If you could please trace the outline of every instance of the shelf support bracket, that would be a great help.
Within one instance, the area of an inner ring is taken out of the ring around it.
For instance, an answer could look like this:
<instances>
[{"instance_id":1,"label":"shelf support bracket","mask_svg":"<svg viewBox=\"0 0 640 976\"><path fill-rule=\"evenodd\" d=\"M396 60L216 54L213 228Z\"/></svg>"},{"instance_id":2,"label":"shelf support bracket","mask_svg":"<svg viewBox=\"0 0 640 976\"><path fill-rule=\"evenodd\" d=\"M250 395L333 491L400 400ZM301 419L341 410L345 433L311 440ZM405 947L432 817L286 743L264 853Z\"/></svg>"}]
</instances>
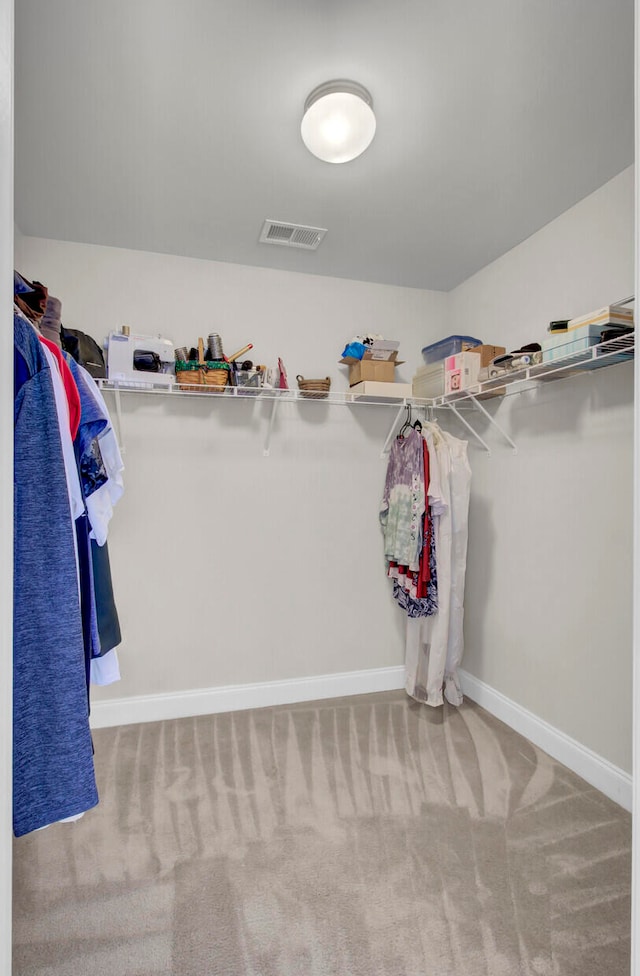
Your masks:
<instances>
[{"instance_id":1,"label":"shelf support bracket","mask_svg":"<svg viewBox=\"0 0 640 976\"><path fill-rule=\"evenodd\" d=\"M506 441L512 447L514 454L518 451L517 446L515 443L503 428L477 399L474 395L469 394L469 398L477 409L487 418L492 426L496 428Z\"/></svg>"},{"instance_id":2,"label":"shelf support bracket","mask_svg":"<svg viewBox=\"0 0 640 976\"><path fill-rule=\"evenodd\" d=\"M393 420L381 452L381 458L385 458L389 451L391 441L397 426L406 408L404 401L403 403L399 408L397 413Z\"/></svg>"},{"instance_id":3,"label":"shelf support bracket","mask_svg":"<svg viewBox=\"0 0 640 976\"><path fill-rule=\"evenodd\" d=\"M120 453L124 456L126 452L123 437L123 429L122 414L120 390L118 386L116 386L113 391L114 393L116 410L117 438Z\"/></svg>"},{"instance_id":4,"label":"shelf support bracket","mask_svg":"<svg viewBox=\"0 0 640 976\"><path fill-rule=\"evenodd\" d=\"M470 432L482 446L486 452L488 456L491 456L491 450L487 444L456 408L451 401L447 405L458 419Z\"/></svg>"},{"instance_id":5,"label":"shelf support bracket","mask_svg":"<svg viewBox=\"0 0 640 976\"><path fill-rule=\"evenodd\" d=\"M264 458L270 456L270 443L278 402L278 401L275 397L272 401L272 406L265 438L263 453Z\"/></svg>"}]
</instances>

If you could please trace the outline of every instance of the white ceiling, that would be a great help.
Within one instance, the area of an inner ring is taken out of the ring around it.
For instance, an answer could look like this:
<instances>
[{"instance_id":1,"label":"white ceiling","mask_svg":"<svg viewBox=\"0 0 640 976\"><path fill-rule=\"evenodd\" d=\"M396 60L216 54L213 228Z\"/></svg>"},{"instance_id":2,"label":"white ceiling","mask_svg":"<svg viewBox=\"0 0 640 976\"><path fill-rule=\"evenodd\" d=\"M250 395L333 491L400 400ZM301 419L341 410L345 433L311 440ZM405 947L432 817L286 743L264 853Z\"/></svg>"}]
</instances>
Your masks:
<instances>
[{"instance_id":1,"label":"white ceiling","mask_svg":"<svg viewBox=\"0 0 640 976\"><path fill-rule=\"evenodd\" d=\"M26 234L447 291L633 163L633 0L225 0L16 0L16 223ZM364 83L373 96L378 126L373 144L361 158L340 166L320 162L305 149L298 132L304 99L314 86L338 76ZM257 243L264 218L329 228L317 253Z\"/></svg>"}]
</instances>

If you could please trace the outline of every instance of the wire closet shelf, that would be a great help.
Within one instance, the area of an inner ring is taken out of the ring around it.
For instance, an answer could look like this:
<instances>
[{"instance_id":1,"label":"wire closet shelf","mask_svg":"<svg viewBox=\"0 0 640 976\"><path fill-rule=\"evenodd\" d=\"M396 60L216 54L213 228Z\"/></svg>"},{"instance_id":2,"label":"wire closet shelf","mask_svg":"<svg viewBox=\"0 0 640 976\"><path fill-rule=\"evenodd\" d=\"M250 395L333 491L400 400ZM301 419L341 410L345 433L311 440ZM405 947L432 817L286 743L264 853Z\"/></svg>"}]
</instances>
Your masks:
<instances>
[{"instance_id":1,"label":"wire closet shelf","mask_svg":"<svg viewBox=\"0 0 640 976\"><path fill-rule=\"evenodd\" d=\"M533 381L550 381L570 375L586 375L599 368L613 365L632 359L634 354L634 332L570 354L557 359L508 371L455 393L428 398L394 396L392 385L388 395L367 395L350 391L338 392L317 392L292 389L257 388L237 386L211 389L194 386L190 389L173 385L155 385L151 374L142 374L139 382L99 379L98 384L104 390L146 395L204 397L210 399L247 399L276 400L280 402L303 402L314 400L330 404L407 405L431 408L448 407L450 403L461 404L490 396L500 390L500 396L522 392Z\"/></svg>"},{"instance_id":2,"label":"wire closet shelf","mask_svg":"<svg viewBox=\"0 0 640 976\"><path fill-rule=\"evenodd\" d=\"M464 415L468 410L482 414L488 423L510 446L517 454L517 446L483 401L488 400L497 405L507 395L539 388L540 384L567 376L590 375L598 369L631 360L634 354L634 332L550 361L534 364L498 375L459 392L430 398L393 396L393 384L389 384L389 395L365 395L351 391L339 392L322 392L288 389L233 387L206 388L195 386L191 389L165 382L161 385L148 373L138 382L98 379L101 390L114 392L119 442L124 454L121 393L149 396L220 399L266 401L272 403L265 437L263 455L268 456L277 407L283 403L315 401L333 405L396 406L397 410L382 448L382 457L386 455L405 408L418 407L426 418L434 419L436 411L447 411L455 416L487 454L491 456L491 447Z\"/></svg>"}]
</instances>

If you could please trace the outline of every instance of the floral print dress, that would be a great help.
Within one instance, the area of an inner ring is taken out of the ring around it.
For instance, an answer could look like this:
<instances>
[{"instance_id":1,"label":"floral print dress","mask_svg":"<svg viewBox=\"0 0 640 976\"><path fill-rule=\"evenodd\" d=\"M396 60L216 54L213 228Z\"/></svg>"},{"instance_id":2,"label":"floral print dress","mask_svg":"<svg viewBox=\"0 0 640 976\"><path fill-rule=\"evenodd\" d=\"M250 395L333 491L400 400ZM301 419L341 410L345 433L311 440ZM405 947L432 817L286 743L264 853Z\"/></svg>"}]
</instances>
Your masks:
<instances>
[{"instance_id":1,"label":"floral print dress","mask_svg":"<svg viewBox=\"0 0 640 976\"><path fill-rule=\"evenodd\" d=\"M391 449L380 513L380 520L383 528L385 558L415 571L419 569L422 546L422 526L425 509L425 496L423 438L417 430L411 429L405 437L395 439Z\"/></svg>"}]
</instances>

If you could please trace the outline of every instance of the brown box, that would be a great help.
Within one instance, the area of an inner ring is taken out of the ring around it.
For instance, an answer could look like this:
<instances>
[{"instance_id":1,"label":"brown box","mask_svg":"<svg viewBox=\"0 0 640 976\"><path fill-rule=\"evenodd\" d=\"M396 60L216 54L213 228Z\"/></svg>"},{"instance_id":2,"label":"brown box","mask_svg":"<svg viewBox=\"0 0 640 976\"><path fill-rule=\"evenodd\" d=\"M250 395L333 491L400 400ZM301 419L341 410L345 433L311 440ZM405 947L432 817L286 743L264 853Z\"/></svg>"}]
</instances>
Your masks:
<instances>
[{"instance_id":1,"label":"brown box","mask_svg":"<svg viewBox=\"0 0 640 976\"><path fill-rule=\"evenodd\" d=\"M384 361L369 359L363 359L354 363L349 366L349 385L353 386L361 382L366 381L386 382L393 383L395 378L395 370L396 364L393 360L389 361Z\"/></svg>"},{"instance_id":2,"label":"brown box","mask_svg":"<svg viewBox=\"0 0 640 976\"><path fill-rule=\"evenodd\" d=\"M397 361L397 351L382 351L367 349L362 358L363 360L388 361L395 361L397 366L405 361ZM349 356L339 359L340 364L352 365L362 360L360 359Z\"/></svg>"},{"instance_id":3,"label":"brown box","mask_svg":"<svg viewBox=\"0 0 640 976\"><path fill-rule=\"evenodd\" d=\"M480 354L481 360L480 368L490 365L493 359L499 356L504 355L506 351L505 347L483 344L484 345L470 346L464 351L474 352Z\"/></svg>"},{"instance_id":4,"label":"brown box","mask_svg":"<svg viewBox=\"0 0 640 976\"><path fill-rule=\"evenodd\" d=\"M476 399L480 400L491 399L497 397L503 397L506 393L506 387L502 386L504 387L491 388L487 390L482 393L476 395Z\"/></svg>"}]
</instances>

